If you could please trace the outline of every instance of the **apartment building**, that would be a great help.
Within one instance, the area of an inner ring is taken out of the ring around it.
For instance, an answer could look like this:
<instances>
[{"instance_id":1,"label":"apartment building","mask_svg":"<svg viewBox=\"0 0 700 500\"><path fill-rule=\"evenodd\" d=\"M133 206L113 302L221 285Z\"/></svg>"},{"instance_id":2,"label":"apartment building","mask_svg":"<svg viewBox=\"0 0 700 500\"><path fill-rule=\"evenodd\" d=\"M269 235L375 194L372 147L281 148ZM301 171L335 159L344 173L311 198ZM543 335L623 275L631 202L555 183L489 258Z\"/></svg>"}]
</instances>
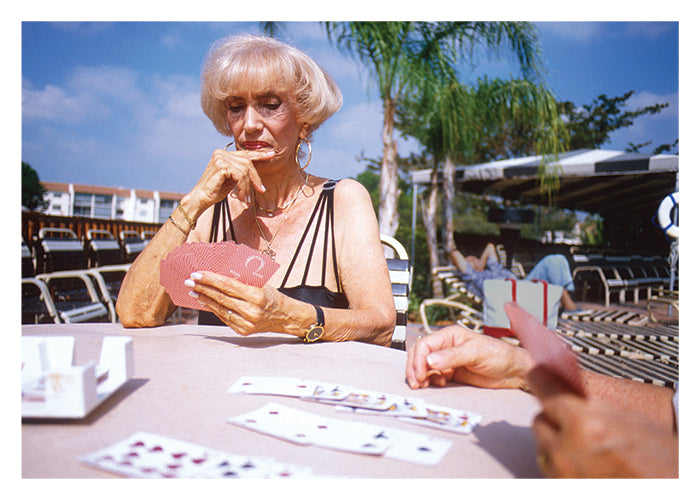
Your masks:
<instances>
[{"instance_id":1,"label":"apartment building","mask_svg":"<svg viewBox=\"0 0 700 500\"><path fill-rule=\"evenodd\" d=\"M69 183L41 182L46 190L44 198L48 205L44 212L51 215L75 216L144 222L164 223L184 194L169 192L119 188L85 185Z\"/></svg>"}]
</instances>

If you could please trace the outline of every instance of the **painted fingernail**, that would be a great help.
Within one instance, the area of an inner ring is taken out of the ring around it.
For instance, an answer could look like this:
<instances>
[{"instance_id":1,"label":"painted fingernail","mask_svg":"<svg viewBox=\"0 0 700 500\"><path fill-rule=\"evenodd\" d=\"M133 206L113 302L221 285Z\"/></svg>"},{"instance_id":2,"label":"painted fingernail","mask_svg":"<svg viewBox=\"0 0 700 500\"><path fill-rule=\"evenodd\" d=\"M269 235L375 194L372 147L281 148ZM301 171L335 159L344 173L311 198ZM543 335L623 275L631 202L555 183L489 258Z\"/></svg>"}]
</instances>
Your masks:
<instances>
[{"instance_id":1,"label":"painted fingernail","mask_svg":"<svg viewBox=\"0 0 700 500\"><path fill-rule=\"evenodd\" d=\"M195 282L194 281L190 279L186 279L184 282L185 286L189 287L191 288L195 286Z\"/></svg>"},{"instance_id":2,"label":"painted fingernail","mask_svg":"<svg viewBox=\"0 0 700 500\"><path fill-rule=\"evenodd\" d=\"M198 272L193 272L192 274L191 272L190 278L193 280L201 280L202 278L202 274Z\"/></svg>"},{"instance_id":3,"label":"painted fingernail","mask_svg":"<svg viewBox=\"0 0 700 500\"><path fill-rule=\"evenodd\" d=\"M199 294L197 292L193 291L190 291L188 292L189 296L190 296L196 299L200 298L199 297Z\"/></svg>"}]
</instances>

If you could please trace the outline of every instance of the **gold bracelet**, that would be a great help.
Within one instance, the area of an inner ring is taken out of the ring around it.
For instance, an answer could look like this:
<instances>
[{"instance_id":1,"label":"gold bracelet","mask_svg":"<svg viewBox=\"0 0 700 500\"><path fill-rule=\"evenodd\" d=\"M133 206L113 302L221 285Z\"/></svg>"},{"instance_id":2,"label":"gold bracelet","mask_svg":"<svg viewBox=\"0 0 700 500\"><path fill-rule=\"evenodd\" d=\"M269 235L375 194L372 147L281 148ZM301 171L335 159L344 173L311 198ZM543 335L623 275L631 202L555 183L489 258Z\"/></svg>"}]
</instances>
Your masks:
<instances>
[{"instance_id":1,"label":"gold bracelet","mask_svg":"<svg viewBox=\"0 0 700 500\"><path fill-rule=\"evenodd\" d=\"M187 214L182 206L178 203L177 207L175 208L179 209L182 214L188 223L190 227L190 230L194 229L194 228L196 224Z\"/></svg>"},{"instance_id":2,"label":"gold bracelet","mask_svg":"<svg viewBox=\"0 0 700 500\"><path fill-rule=\"evenodd\" d=\"M174 219L170 216L168 218L177 229L186 237L188 236L188 232L176 223Z\"/></svg>"}]
</instances>

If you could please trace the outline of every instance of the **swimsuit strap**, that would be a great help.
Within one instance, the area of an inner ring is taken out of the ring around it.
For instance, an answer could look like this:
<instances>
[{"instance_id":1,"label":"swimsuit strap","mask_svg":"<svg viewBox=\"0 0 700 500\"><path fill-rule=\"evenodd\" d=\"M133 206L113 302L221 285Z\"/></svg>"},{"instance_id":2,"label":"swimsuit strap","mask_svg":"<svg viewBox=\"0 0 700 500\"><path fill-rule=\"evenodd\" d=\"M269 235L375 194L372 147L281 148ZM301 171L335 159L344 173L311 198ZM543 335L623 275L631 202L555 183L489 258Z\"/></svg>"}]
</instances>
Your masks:
<instances>
[{"instance_id":1,"label":"swimsuit strap","mask_svg":"<svg viewBox=\"0 0 700 500\"><path fill-rule=\"evenodd\" d=\"M337 262L333 223L334 219L333 212L333 194L337 181L329 180L324 185L321 193L299 242L296 250L281 284L279 288L284 288L300 253L304 242L312 227L314 227L314 231L310 244L309 252L305 266L301 283L302 287L306 284L321 226L325 214L325 219L321 276L321 286L325 286L326 267L328 255L329 236L330 240L334 272L337 285L340 287L340 283Z\"/></svg>"},{"instance_id":2,"label":"swimsuit strap","mask_svg":"<svg viewBox=\"0 0 700 500\"><path fill-rule=\"evenodd\" d=\"M227 198L225 198L215 204L212 219L212 224L210 232L209 243L218 242L218 231L219 225L221 226L222 236L222 241L227 241L226 224L226 219L228 219L229 226L232 236L231 240L235 242L235 235L230 210L228 206Z\"/></svg>"}]
</instances>

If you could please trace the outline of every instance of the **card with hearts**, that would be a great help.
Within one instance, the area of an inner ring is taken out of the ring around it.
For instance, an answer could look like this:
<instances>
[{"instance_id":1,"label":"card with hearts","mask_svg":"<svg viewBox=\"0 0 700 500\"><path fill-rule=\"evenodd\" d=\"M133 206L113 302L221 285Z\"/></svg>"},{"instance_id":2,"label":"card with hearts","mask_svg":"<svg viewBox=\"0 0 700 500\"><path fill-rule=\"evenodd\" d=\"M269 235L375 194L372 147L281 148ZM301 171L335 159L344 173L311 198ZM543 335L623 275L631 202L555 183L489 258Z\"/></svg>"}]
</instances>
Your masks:
<instances>
[{"instance_id":1,"label":"card with hearts","mask_svg":"<svg viewBox=\"0 0 700 500\"><path fill-rule=\"evenodd\" d=\"M253 457L232 454L191 443L147 432L139 432L121 441L92 453L80 457L80 461L86 465L127 477L144 478L252 478L275 477L279 468L284 468L284 464L280 464L269 458L261 457ZM296 468L297 473L304 474L309 472ZM295 469L290 465L290 476Z\"/></svg>"}]
</instances>

